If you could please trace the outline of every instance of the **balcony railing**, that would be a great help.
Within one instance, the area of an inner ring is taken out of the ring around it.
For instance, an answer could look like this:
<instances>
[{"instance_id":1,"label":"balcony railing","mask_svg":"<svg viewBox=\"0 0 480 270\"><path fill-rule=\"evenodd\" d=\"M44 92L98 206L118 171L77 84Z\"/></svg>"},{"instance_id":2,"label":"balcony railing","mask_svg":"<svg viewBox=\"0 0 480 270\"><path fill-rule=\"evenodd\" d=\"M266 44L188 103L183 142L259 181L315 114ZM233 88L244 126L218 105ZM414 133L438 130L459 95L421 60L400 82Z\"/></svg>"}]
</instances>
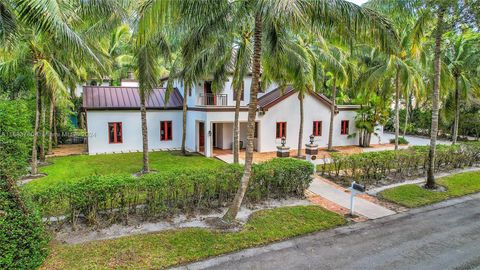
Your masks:
<instances>
[{"instance_id":1,"label":"balcony railing","mask_svg":"<svg viewBox=\"0 0 480 270\"><path fill-rule=\"evenodd\" d=\"M200 94L198 101L197 100L197 105L208 106L227 106L228 104L228 98L227 94L202 94L201 96Z\"/></svg>"}]
</instances>

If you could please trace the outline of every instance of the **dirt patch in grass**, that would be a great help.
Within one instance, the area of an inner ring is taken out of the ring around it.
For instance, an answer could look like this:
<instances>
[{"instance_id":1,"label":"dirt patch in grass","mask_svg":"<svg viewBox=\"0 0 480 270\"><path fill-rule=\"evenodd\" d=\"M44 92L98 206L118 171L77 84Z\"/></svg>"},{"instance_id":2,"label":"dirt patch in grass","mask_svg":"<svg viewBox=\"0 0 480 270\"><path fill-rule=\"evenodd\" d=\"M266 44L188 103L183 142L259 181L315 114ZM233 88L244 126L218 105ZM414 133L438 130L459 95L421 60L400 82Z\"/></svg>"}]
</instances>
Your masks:
<instances>
[{"instance_id":1,"label":"dirt patch in grass","mask_svg":"<svg viewBox=\"0 0 480 270\"><path fill-rule=\"evenodd\" d=\"M140 216L130 216L128 224L112 224L107 220L103 223L98 224L94 227L87 226L84 220L80 220L74 229L70 223L52 223L48 226L54 235L54 241L60 244L74 244L100 240L111 239L133 235L151 233L180 228L198 228L221 229L220 224L211 222L217 220L223 216L227 210L226 208L210 211L204 211L200 213L191 213L160 220L146 221ZM238 225L231 228L224 227L224 231L236 231L244 225L253 213L263 210L289 206L303 206L312 204L307 200L293 199L274 200L270 200L254 205L243 206L237 215Z\"/></svg>"},{"instance_id":2,"label":"dirt patch in grass","mask_svg":"<svg viewBox=\"0 0 480 270\"><path fill-rule=\"evenodd\" d=\"M345 224L345 219L339 215L317 206L294 206L258 211L251 216L241 231L227 233L201 228L192 228L169 230L158 233L132 236L109 240L97 241L74 245L54 245L51 253L41 269L76 269L80 266L85 269L159 269L203 259L222 254L286 239L300 235L331 228Z\"/></svg>"}]
</instances>

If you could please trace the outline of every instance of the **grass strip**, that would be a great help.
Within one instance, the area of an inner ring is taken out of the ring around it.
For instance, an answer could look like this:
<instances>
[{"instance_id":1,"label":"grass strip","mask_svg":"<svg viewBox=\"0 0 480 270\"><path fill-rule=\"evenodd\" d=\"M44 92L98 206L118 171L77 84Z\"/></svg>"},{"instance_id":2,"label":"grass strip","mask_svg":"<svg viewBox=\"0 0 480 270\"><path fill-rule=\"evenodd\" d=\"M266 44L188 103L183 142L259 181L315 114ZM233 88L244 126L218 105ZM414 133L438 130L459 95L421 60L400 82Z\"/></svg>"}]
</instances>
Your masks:
<instances>
[{"instance_id":1,"label":"grass strip","mask_svg":"<svg viewBox=\"0 0 480 270\"><path fill-rule=\"evenodd\" d=\"M87 243L72 245L57 245L52 247L52 252L41 269L156 269L169 267L175 265L199 260L218 255L282 240L300 235L331 228L345 224L345 219L339 215L317 206L293 206L259 211L254 213L241 231L224 233L207 229L193 228L164 231L158 233L130 236L116 239L96 241Z\"/></svg>"}]
</instances>

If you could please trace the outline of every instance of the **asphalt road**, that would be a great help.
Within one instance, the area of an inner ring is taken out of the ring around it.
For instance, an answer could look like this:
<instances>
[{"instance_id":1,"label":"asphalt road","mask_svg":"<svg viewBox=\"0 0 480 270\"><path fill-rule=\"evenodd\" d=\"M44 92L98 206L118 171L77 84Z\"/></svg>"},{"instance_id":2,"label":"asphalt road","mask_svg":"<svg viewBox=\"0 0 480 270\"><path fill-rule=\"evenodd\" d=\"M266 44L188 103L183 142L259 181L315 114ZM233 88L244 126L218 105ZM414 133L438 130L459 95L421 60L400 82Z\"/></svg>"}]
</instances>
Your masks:
<instances>
[{"instance_id":1,"label":"asphalt road","mask_svg":"<svg viewBox=\"0 0 480 270\"><path fill-rule=\"evenodd\" d=\"M250 249L181 267L181 269L339 269L480 269L480 193L471 196L453 200L372 221L365 222L297 238L263 247Z\"/></svg>"}]
</instances>

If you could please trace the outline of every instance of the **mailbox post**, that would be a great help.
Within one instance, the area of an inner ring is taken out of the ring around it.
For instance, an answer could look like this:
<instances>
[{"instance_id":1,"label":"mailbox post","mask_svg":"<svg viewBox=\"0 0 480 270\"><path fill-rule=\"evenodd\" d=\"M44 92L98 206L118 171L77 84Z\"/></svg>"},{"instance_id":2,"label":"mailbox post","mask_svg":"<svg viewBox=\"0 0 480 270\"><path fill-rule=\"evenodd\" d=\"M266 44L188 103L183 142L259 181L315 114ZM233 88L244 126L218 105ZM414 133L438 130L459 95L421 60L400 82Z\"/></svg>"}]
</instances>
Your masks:
<instances>
[{"instance_id":1,"label":"mailbox post","mask_svg":"<svg viewBox=\"0 0 480 270\"><path fill-rule=\"evenodd\" d=\"M318 145L314 144L314 136L313 134L309 136L310 140L310 143L305 145L306 146L305 150L306 154L306 160L314 165L314 173L316 173L316 165L314 161L316 160L318 153Z\"/></svg>"},{"instance_id":2,"label":"mailbox post","mask_svg":"<svg viewBox=\"0 0 480 270\"><path fill-rule=\"evenodd\" d=\"M348 189L351 191L350 206L350 215L353 216L354 214L354 206L355 196L358 194L364 193L366 188L365 185L362 185L358 184L354 181L353 180L351 187Z\"/></svg>"}]
</instances>

